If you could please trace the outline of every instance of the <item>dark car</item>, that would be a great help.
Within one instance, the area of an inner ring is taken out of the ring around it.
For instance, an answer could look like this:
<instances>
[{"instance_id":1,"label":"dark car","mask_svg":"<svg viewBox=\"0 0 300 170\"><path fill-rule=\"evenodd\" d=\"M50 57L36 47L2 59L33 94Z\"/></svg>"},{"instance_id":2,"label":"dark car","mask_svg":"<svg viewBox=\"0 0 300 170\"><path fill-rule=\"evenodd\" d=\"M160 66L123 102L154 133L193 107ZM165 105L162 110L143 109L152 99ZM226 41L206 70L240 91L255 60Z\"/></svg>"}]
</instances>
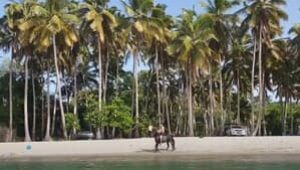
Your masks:
<instances>
[{"instance_id":1,"label":"dark car","mask_svg":"<svg viewBox=\"0 0 300 170\"><path fill-rule=\"evenodd\" d=\"M87 131L82 131L80 132L79 132L73 136L73 140L90 140L94 139L94 135L93 132Z\"/></svg>"},{"instance_id":2,"label":"dark car","mask_svg":"<svg viewBox=\"0 0 300 170\"><path fill-rule=\"evenodd\" d=\"M226 136L247 136L249 135L249 131L247 127L246 126L236 125L230 125L226 127L225 126L224 132Z\"/></svg>"}]
</instances>

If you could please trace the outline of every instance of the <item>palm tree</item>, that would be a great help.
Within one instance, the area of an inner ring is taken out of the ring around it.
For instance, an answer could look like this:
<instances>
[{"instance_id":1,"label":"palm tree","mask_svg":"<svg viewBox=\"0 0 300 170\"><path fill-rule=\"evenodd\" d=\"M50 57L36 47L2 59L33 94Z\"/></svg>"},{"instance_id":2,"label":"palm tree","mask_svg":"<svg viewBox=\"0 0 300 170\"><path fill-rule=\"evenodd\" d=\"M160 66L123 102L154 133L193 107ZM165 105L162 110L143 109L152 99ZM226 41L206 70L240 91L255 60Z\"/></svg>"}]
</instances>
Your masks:
<instances>
[{"instance_id":1,"label":"palm tree","mask_svg":"<svg viewBox=\"0 0 300 170\"><path fill-rule=\"evenodd\" d=\"M255 45L258 41L258 52L259 82L259 99L260 103L259 108L258 122L253 133L254 136L260 128L262 119L264 94L263 77L264 72L262 63L263 63L262 53L263 49L263 44L267 48L271 48L271 38L281 33L280 23L280 19L287 19L287 15L280 7L281 5L285 5L285 0L252 0L252 3L248 6L246 6L247 16L244 21L252 29ZM256 46L253 47L256 49ZM252 52L255 53L256 51Z\"/></svg>"},{"instance_id":2,"label":"palm tree","mask_svg":"<svg viewBox=\"0 0 300 170\"><path fill-rule=\"evenodd\" d=\"M98 83L98 106L100 111L101 111L102 103L102 89L103 89L102 85L103 81L102 75L102 58L103 44L105 44L108 34L112 35L112 30L117 24L115 16L110 11L106 9L107 1L99 0L98 1L92 0L86 0L82 8L85 12L85 17L87 24L90 28L92 30L93 34L96 34L97 39L98 61L98 67L99 75L98 73L99 78ZM98 128L97 131L97 139L101 138L100 128Z\"/></svg>"},{"instance_id":3,"label":"palm tree","mask_svg":"<svg viewBox=\"0 0 300 170\"><path fill-rule=\"evenodd\" d=\"M211 59L206 56L211 56L213 55L212 51L209 46L208 42L213 39L217 40L214 35L212 30L208 28L202 29L203 28L200 20L198 20L195 11L184 10L179 21L178 21L176 29L176 36L173 41L169 49L170 53L177 56L185 71L186 81L186 94L188 102L188 128L189 136L194 136L193 117L194 117L193 112L192 100L193 96L192 91L193 79L196 75L197 70L201 67L202 68L206 68L206 70L211 70L210 63L209 65Z\"/></svg>"},{"instance_id":4,"label":"palm tree","mask_svg":"<svg viewBox=\"0 0 300 170\"><path fill-rule=\"evenodd\" d=\"M52 46L53 50L55 67L56 75L56 81L58 90L60 109L62 122L62 126L64 138L67 138L67 134L65 126L64 108L63 105L61 89L61 78L60 74L59 65L58 55L63 56L74 44L74 43L78 41L78 37L75 31L73 26L78 23L78 18L68 10L68 5L72 4L66 0L62 1L56 0L47 0L45 4L35 6L32 10L34 15L24 22L19 28L24 31L32 29L31 33L31 37L30 42L37 46L37 50L46 52L46 50L50 50L49 47ZM59 44L56 43L59 39ZM60 48L57 46L60 45Z\"/></svg>"},{"instance_id":5,"label":"palm tree","mask_svg":"<svg viewBox=\"0 0 300 170\"><path fill-rule=\"evenodd\" d=\"M251 54L249 46L251 46L251 42L250 35L242 35L240 31L239 32L240 27L234 25L231 29L232 34L233 38L231 44L231 49L227 60L224 65L224 71L226 74L227 80L225 81L231 85L229 86L235 85L237 90L237 104L236 109L237 107L236 119L236 123L239 124L241 123L241 107L240 103L241 93L242 91L242 94L247 94L249 81L250 81L250 76L248 73L250 72L249 61Z\"/></svg>"},{"instance_id":6,"label":"palm tree","mask_svg":"<svg viewBox=\"0 0 300 170\"><path fill-rule=\"evenodd\" d=\"M235 17L234 15L225 14L226 12L234 6L239 4L239 0L207 0L207 4L202 4L205 6L207 13L205 13L202 17L203 20L208 20L206 21L215 32L215 33L218 38L219 42L217 43L213 43L211 44L212 48L220 54L219 63L219 73L220 95L220 99L221 121L221 131L225 130L224 129L225 120L226 116L226 111L224 111L223 96L224 96L223 79L223 67L225 60L226 55L228 55L228 47L230 38L230 29L228 25L229 21L229 19Z\"/></svg>"},{"instance_id":7,"label":"palm tree","mask_svg":"<svg viewBox=\"0 0 300 170\"><path fill-rule=\"evenodd\" d=\"M24 99L24 123L25 137L25 141L31 141L31 138L29 133L28 112L28 76L29 78L28 69L28 64L30 57L33 57L33 52L32 47L27 38L28 34L24 32L20 32L18 36L19 40L20 40L20 44L22 47L23 54L24 58L25 72L25 78ZM14 20L9 24L11 28L15 27L19 28L23 21L26 21L30 16L31 9L35 4L36 6L36 1L34 0L25 0L23 3L15 4L8 6L7 10L9 15L7 15L13 17L14 15L18 15L19 17L14 22Z\"/></svg>"},{"instance_id":8,"label":"palm tree","mask_svg":"<svg viewBox=\"0 0 300 170\"><path fill-rule=\"evenodd\" d=\"M120 76L119 74L120 70L121 65L122 67L123 62L120 62L125 60L126 56L129 53L127 52L128 34L129 34L127 29L129 22L128 24L127 20L123 14L119 13L116 13L117 17L116 17L118 25L114 30L114 35L111 40L111 42L113 49L113 54L115 58L116 62L116 67L115 84L116 96L118 97L120 92L119 89L119 84Z\"/></svg>"},{"instance_id":9,"label":"palm tree","mask_svg":"<svg viewBox=\"0 0 300 170\"><path fill-rule=\"evenodd\" d=\"M165 11L166 7L166 6L161 4L157 4L154 9L152 13L152 18L158 20L156 21L160 23L161 29L161 33L162 33L160 37L153 37L153 39L151 42L149 49L150 49L148 53L153 56L153 57L149 59L149 64L152 64L153 66L156 77L156 83L157 103L157 110L158 122L160 126L162 123L162 113L161 104L162 104L161 100L160 83L161 83L160 78L160 69L163 70L164 60L162 57L166 57L166 52L165 48L167 47L171 37L171 32L170 30L173 23L171 18L172 17L167 15ZM165 86L162 88L165 89ZM170 128L168 131L170 132Z\"/></svg>"},{"instance_id":10,"label":"palm tree","mask_svg":"<svg viewBox=\"0 0 300 170\"><path fill-rule=\"evenodd\" d=\"M8 22L14 22L12 21L8 21L8 20L7 16L5 16L0 19L0 47L6 54L10 49L11 51L11 55L9 71L9 112L10 116L9 121L9 141L12 141L13 134L13 107L12 92L12 88L13 70L13 61L15 57L14 57L16 54L16 42L17 38L14 36L16 35L8 25Z\"/></svg>"},{"instance_id":11,"label":"palm tree","mask_svg":"<svg viewBox=\"0 0 300 170\"><path fill-rule=\"evenodd\" d=\"M138 70L138 62L140 58L142 51L143 42L145 43L149 43L153 37L159 39L160 35L162 35L162 30L157 19L158 18L151 17L154 9L154 5L153 0L129 0L128 5L126 2L122 1L124 5L126 12L128 16L129 24L130 24L128 28L130 34L129 36L130 50L133 56L133 66L134 80L133 85L134 89L133 94L133 98L134 104L132 105L134 109L132 110L135 115L135 137L139 137L139 105Z\"/></svg>"},{"instance_id":12,"label":"palm tree","mask_svg":"<svg viewBox=\"0 0 300 170\"><path fill-rule=\"evenodd\" d=\"M10 129L9 140L12 141L13 133L13 103L12 88L13 70L13 66L14 60L17 56L18 48L18 35L19 33L18 24L17 20L21 18L23 15L23 10L21 4L17 3L11 3L7 5L6 6L6 16L4 16L1 20L1 32L3 36L2 35L1 46L3 50L4 48L4 52L7 52L10 48L11 52L10 66L9 91L9 110L10 114L9 129Z\"/></svg>"},{"instance_id":13,"label":"palm tree","mask_svg":"<svg viewBox=\"0 0 300 170\"><path fill-rule=\"evenodd\" d=\"M276 94L279 99L281 105L282 113L281 117L282 135L284 136L286 135L287 113L288 108L287 107L288 103L292 100L290 99L296 96L295 93L297 91L297 87L295 87L296 82L297 84L298 78L298 65L296 57L297 58L298 57L297 50L297 38L291 40L287 40L279 39L273 42L274 46L278 47L280 56L282 57L281 60L272 60L272 68L270 69L273 76L272 79L274 83L277 87L276 90ZM296 33L297 36L297 33L292 28L290 31ZM284 102L283 103L283 98L285 98Z\"/></svg>"}]
</instances>

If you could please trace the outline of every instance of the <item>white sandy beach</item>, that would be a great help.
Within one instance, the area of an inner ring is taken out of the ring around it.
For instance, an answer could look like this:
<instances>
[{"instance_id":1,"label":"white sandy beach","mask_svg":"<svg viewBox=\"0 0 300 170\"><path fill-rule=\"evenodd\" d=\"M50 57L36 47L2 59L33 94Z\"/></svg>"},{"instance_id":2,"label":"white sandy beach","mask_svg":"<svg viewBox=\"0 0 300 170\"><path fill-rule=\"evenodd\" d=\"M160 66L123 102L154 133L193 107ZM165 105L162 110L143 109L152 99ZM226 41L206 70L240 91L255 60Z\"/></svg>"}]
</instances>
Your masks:
<instances>
[{"instance_id":1,"label":"white sandy beach","mask_svg":"<svg viewBox=\"0 0 300 170\"><path fill-rule=\"evenodd\" d=\"M55 157L64 156L68 157L77 156L121 156L128 155L137 156L158 155L154 151L154 142L153 138L143 138L139 139L123 139L91 141L74 141L52 142L41 142L19 143L0 143L0 158L4 159L15 158L40 157ZM166 145L164 144L161 145L159 154L166 155L164 154L177 156L190 155L206 156L213 155L224 155L222 156L230 155L300 155L300 137L207 137L203 138L191 137L185 137L183 138L175 138L176 144L176 149L174 152L170 151L165 151Z\"/></svg>"}]
</instances>

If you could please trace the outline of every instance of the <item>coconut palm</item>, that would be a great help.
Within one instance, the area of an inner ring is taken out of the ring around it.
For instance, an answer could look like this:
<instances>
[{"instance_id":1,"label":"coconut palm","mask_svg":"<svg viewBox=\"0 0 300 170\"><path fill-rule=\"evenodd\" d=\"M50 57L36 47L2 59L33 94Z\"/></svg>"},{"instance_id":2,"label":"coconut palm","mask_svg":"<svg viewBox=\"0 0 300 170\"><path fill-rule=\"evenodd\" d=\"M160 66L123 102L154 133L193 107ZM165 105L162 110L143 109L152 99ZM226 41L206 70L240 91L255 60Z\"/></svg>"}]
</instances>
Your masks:
<instances>
[{"instance_id":1,"label":"coconut palm","mask_svg":"<svg viewBox=\"0 0 300 170\"><path fill-rule=\"evenodd\" d=\"M84 16L87 23L86 23L90 28L92 30L92 34L95 34L97 38L97 48L96 46L98 53L98 67L99 75L98 73L99 78L98 83L98 104L99 110L101 110L102 104L102 94L103 86L102 88L103 83L102 62L102 54L104 47L104 45L109 38L106 36L112 35L112 30L117 24L116 18L115 17L113 13L107 9L107 2L109 1L97 0L86 0L84 4L82 4L82 9L84 12ZM97 130L97 138L99 139L101 138L100 129L99 127Z\"/></svg>"},{"instance_id":2,"label":"coconut palm","mask_svg":"<svg viewBox=\"0 0 300 170\"><path fill-rule=\"evenodd\" d=\"M152 56L149 60L149 64L154 65L150 68L154 68L154 70L156 77L156 82L157 104L157 109L158 123L162 125L162 115L161 110L162 112L161 106L162 102L161 101L161 97L160 87L162 76L160 76L160 71L162 71L168 68L162 68L164 64L164 62L170 62L168 61L164 61L163 57L166 57L166 51L165 49L167 46L171 37L171 32L170 30L173 23L171 16L167 15L165 11L166 7L166 6L161 4L157 4L154 9L152 13L152 17L156 19L160 24L162 35L159 37L153 37L153 39L149 47L149 51L148 53Z\"/></svg>"},{"instance_id":3,"label":"coconut palm","mask_svg":"<svg viewBox=\"0 0 300 170\"><path fill-rule=\"evenodd\" d=\"M22 46L22 56L20 55L19 57L24 57L25 73L25 77L24 98L24 123L25 137L25 141L31 141L31 138L29 133L28 112L28 79L29 75L28 70L28 66L29 58L34 56L33 55L32 51L32 47L29 43L25 37L29 35L25 33L20 31L19 32L18 37L20 41L20 45ZM26 0L22 2L24 3L16 3L12 4L7 7L8 18L13 18L14 14L18 16L19 17L14 19L16 20L10 20L9 26L16 29L19 28L20 24L22 24L23 21L28 19L29 16L30 18L31 12L31 7L35 5L37 1L33 0Z\"/></svg>"},{"instance_id":4,"label":"coconut palm","mask_svg":"<svg viewBox=\"0 0 300 170\"><path fill-rule=\"evenodd\" d=\"M228 25L230 19L236 16L227 14L225 13L234 6L239 4L239 0L208 0L207 3L202 4L205 8L207 12L201 17L206 20L207 24L209 24L212 29L214 29L215 33L219 40L218 43L215 43L211 44L213 49L219 53L220 54L219 69L219 73L220 95L220 100L221 122L221 131L223 131L225 122L226 115L226 111L224 111L223 96L224 96L223 91L224 91L223 86L223 66L226 55L228 55L228 51L230 36L230 29Z\"/></svg>"},{"instance_id":5,"label":"coconut palm","mask_svg":"<svg viewBox=\"0 0 300 170\"><path fill-rule=\"evenodd\" d=\"M9 112L10 116L9 121L9 141L10 141L14 140L12 139L13 133L12 135L13 127L13 106L12 93L12 89L13 69L13 61L15 57L16 53L16 41L17 39L15 35L16 35L8 25L8 20L7 16L5 16L0 19L0 48L6 53L10 51L11 51L11 55L9 71Z\"/></svg>"},{"instance_id":6,"label":"coconut palm","mask_svg":"<svg viewBox=\"0 0 300 170\"><path fill-rule=\"evenodd\" d=\"M4 16L1 20L1 46L5 53L9 51L7 50L11 50L10 76L9 83L9 101L10 118L9 125L10 131L9 138L11 142L12 140L13 134L13 110L12 89L13 68L13 64L16 57L20 57L21 56L17 56L19 50L18 45L18 37L19 31L18 26L19 22L18 21L23 15L23 9L21 4L17 3L9 3L11 4L7 4L5 9L6 11L6 16Z\"/></svg>"},{"instance_id":7,"label":"coconut palm","mask_svg":"<svg viewBox=\"0 0 300 170\"><path fill-rule=\"evenodd\" d=\"M32 30L30 36L30 40L37 48L37 50L46 52L52 45L53 50L56 75L57 79L56 80L58 90L60 109L62 122L62 126L64 138L67 138L67 134L65 126L64 110L62 98L61 87L61 79L59 67L59 63L58 54L60 57L60 59L63 59L63 55L78 41L78 37L74 29L74 25L78 23L78 18L68 10L68 5L72 5L69 1L65 0L64 1L54 0L47 0L44 4L40 4L31 9L33 13L32 17L31 17L20 25L20 30L25 31Z\"/></svg>"},{"instance_id":8,"label":"coconut palm","mask_svg":"<svg viewBox=\"0 0 300 170\"><path fill-rule=\"evenodd\" d=\"M249 26L252 31L255 44L258 42L258 52L259 82L259 99L260 103L259 108L258 122L254 131L253 134L256 134L261 125L263 110L264 89L263 84L263 76L264 72L262 62L263 64L262 52L263 54L263 48L270 48L272 43L270 38L281 33L280 20L283 19L287 19L287 14L279 7L286 4L285 0L252 0L250 5L246 6L246 10L247 16L244 21ZM256 50L256 45L254 45L254 49Z\"/></svg>"},{"instance_id":9,"label":"coconut palm","mask_svg":"<svg viewBox=\"0 0 300 170\"><path fill-rule=\"evenodd\" d=\"M197 71L200 67L205 68L211 71L210 62L211 59L207 56L212 56L214 55L209 45L209 41L213 39L216 40L216 38L213 33L213 31L209 28L204 29L204 27L202 27L201 20L198 20L195 12L188 10L184 10L182 15L177 24L176 31L176 36L169 49L170 53L174 54L178 57L179 61L182 65L183 69L185 70L187 94L188 106L188 118L189 136L194 136L193 117L194 117L193 112L192 100L193 96L192 92L193 80L196 76Z\"/></svg>"},{"instance_id":10,"label":"coconut palm","mask_svg":"<svg viewBox=\"0 0 300 170\"><path fill-rule=\"evenodd\" d=\"M139 137L139 106L138 75L138 63L140 59L142 52L142 48L145 43L150 43L154 36L157 40L162 34L162 30L159 24L161 22L157 18L151 17L154 9L154 5L153 0L129 0L128 5L126 2L122 1L124 5L126 12L128 16L129 24L128 31L129 29L129 41L131 54L133 55L133 66L134 80L133 85L134 89L133 94L134 103L132 106L134 107L133 112L135 115L135 137Z\"/></svg>"},{"instance_id":11,"label":"coconut palm","mask_svg":"<svg viewBox=\"0 0 300 170\"><path fill-rule=\"evenodd\" d=\"M243 93L241 94L247 94L248 90L248 85L250 81L250 76L248 73L250 72L249 61L251 54L249 46L251 46L251 40L249 35L243 35L239 34L239 27L232 27L231 31L234 38L233 39L231 43L231 50L230 50L228 58L224 65L224 71L226 74L227 79L226 82L230 84L231 88L233 84L236 86L237 96L237 107L236 119L236 123L239 124L241 123L241 111L240 113L241 108L240 104L241 92ZM235 38L237 37L242 37L240 38ZM242 122L245 123L247 122Z\"/></svg>"},{"instance_id":12,"label":"coconut palm","mask_svg":"<svg viewBox=\"0 0 300 170\"><path fill-rule=\"evenodd\" d=\"M129 32L128 31L128 22L124 15L120 13L117 13L117 19L118 25L114 30L114 35L112 39L111 40L111 44L113 52L113 56L115 57L116 63L116 67L115 84L116 96L118 96L120 92L119 89L119 82L120 78L119 74L120 68L124 63L121 61L125 61L126 56L128 53L127 49L128 37Z\"/></svg>"},{"instance_id":13,"label":"coconut palm","mask_svg":"<svg viewBox=\"0 0 300 170\"><path fill-rule=\"evenodd\" d=\"M297 70L298 66L296 57L297 59L297 54L292 52L293 50L295 53L293 45L293 39L292 41L288 40L288 41L280 39L272 43L280 49L280 56L283 56L282 60L278 61L274 60L272 62L272 66L271 70L273 76L272 78L273 82L276 87L276 94L279 99L282 109L281 121L282 129L282 135L286 135L286 129L287 109L287 105L289 102L291 98L295 97L294 93L296 89L294 86L298 80L296 77L298 77L298 73ZM283 103L283 98L285 99Z\"/></svg>"}]
</instances>

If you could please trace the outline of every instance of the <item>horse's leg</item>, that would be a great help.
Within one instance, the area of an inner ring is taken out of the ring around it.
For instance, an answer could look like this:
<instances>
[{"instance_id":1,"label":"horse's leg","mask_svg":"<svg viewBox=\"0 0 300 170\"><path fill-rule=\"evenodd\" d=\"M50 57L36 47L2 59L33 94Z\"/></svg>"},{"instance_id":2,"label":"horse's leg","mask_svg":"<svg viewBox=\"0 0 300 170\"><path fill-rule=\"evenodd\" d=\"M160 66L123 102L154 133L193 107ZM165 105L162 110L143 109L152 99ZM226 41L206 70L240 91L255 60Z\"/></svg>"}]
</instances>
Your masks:
<instances>
[{"instance_id":1,"label":"horse's leg","mask_svg":"<svg viewBox=\"0 0 300 170\"><path fill-rule=\"evenodd\" d=\"M170 149L169 148L169 141L165 142L167 143L167 149L166 150Z\"/></svg>"},{"instance_id":2,"label":"horse's leg","mask_svg":"<svg viewBox=\"0 0 300 170\"><path fill-rule=\"evenodd\" d=\"M155 150L157 153L158 149L158 144L160 143L156 143L155 146Z\"/></svg>"},{"instance_id":3,"label":"horse's leg","mask_svg":"<svg viewBox=\"0 0 300 170\"><path fill-rule=\"evenodd\" d=\"M171 139L172 148L173 152L175 149L175 142L174 138Z\"/></svg>"}]
</instances>

